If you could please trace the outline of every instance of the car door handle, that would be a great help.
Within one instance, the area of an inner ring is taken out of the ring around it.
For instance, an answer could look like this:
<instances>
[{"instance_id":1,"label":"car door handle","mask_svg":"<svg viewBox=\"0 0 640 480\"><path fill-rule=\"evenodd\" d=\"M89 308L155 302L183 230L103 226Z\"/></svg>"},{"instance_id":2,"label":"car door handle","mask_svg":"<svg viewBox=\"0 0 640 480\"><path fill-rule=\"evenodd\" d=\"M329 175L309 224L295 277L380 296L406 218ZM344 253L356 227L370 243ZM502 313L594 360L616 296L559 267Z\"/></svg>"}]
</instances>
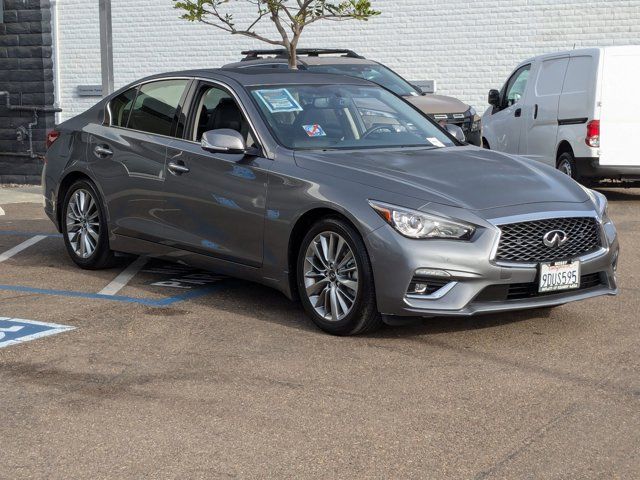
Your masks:
<instances>
[{"instance_id":1,"label":"car door handle","mask_svg":"<svg viewBox=\"0 0 640 480\"><path fill-rule=\"evenodd\" d=\"M170 172L175 175L180 175L186 173L187 173L191 170L183 164L176 163L174 162L170 162L167 167Z\"/></svg>"},{"instance_id":2,"label":"car door handle","mask_svg":"<svg viewBox=\"0 0 640 480\"><path fill-rule=\"evenodd\" d=\"M108 157L113 155L113 151L110 149L105 145L98 145L94 148L94 152L97 157L102 158Z\"/></svg>"},{"instance_id":3,"label":"car door handle","mask_svg":"<svg viewBox=\"0 0 640 480\"><path fill-rule=\"evenodd\" d=\"M532 118L537 119L538 113L538 104L535 104L534 109L534 117Z\"/></svg>"},{"instance_id":4,"label":"car door handle","mask_svg":"<svg viewBox=\"0 0 640 480\"><path fill-rule=\"evenodd\" d=\"M520 117L522 112L521 108L519 108L515 110L514 115L516 117Z\"/></svg>"}]
</instances>

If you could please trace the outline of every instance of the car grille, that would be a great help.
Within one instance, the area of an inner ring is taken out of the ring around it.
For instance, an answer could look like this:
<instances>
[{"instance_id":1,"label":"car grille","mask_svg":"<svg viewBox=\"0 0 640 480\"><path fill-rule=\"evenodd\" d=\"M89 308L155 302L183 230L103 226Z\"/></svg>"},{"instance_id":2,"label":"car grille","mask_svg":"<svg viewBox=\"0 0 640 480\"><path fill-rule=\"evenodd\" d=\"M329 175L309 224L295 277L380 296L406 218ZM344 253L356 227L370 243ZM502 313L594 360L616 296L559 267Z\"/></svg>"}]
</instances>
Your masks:
<instances>
[{"instance_id":1,"label":"car grille","mask_svg":"<svg viewBox=\"0 0 640 480\"><path fill-rule=\"evenodd\" d=\"M557 218L500 225L501 233L500 241L496 255L496 260L500 261L532 263L558 261L578 257L596 251L601 247L600 230L596 219L592 217L577 217L573 218ZM555 247L548 247L543 242L544 235L553 230L561 230L566 233L568 239L563 245Z\"/></svg>"},{"instance_id":2,"label":"car grille","mask_svg":"<svg viewBox=\"0 0 640 480\"><path fill-rule=\"evenodd\" d=\"M474 302L480 303L513 300L520 300L545 296L563 294L569 294L601 286L605 284L603 277L603 273L599 272L590 274L582 275L579 288L571 290L546 292L540 293L538 290L539 287L538 282L534 282L510 284L492 285L487 287L475 298Z\"/></svg>"}]
</instances>

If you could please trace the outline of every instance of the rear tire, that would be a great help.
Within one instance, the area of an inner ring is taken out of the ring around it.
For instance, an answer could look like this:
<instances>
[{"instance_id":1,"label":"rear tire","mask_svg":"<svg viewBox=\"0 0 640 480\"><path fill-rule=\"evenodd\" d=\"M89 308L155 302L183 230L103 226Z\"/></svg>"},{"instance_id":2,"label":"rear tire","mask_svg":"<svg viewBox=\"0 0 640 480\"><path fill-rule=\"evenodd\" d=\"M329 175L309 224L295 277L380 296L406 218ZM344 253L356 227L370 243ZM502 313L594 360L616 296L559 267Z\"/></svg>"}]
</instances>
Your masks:
<instances>
[{"instance_id":1,"label":"rear tire","mask_svg":"<svg viewBox=\"0 0 640 480\"><path fill-rule=\"evenodd\" d=\"M558 157L557 164L557 169L562 172L574 179L574 180L579 181L578 169L577 168L574 156L571 152L564 152Z\"/></svg>"},{"instance_id":2,"label":"rear tire","mask_svg":"<svg viewBox=\"0 0 640 480\"><path fill-rule=\"evenodd\" d=\"M87 180L82 179L73 183L67 192L62 206L61 219L61 227L63 236L68 253L72 260L81 268L93 270L107 268L113 265L115 260L114 252L109 247L108 231L105 210L100 196L94 184Z\"/></svg>"},{"instance_id":3,"label":"rear tire","mask_svg":"<svg viewBox=\"0 0 640 480\"><path fill-rule=\"evenodd\" d=\"M382 320L377 308L372 267L363 241L357 231L347 222L339 218L328 217L320 220L313 225L302 240L298 254L297 267L297 287L303 307L314 323L325 332L336 335L354 335L372 331L382 326Z\"/></svg>"}]
</instances>

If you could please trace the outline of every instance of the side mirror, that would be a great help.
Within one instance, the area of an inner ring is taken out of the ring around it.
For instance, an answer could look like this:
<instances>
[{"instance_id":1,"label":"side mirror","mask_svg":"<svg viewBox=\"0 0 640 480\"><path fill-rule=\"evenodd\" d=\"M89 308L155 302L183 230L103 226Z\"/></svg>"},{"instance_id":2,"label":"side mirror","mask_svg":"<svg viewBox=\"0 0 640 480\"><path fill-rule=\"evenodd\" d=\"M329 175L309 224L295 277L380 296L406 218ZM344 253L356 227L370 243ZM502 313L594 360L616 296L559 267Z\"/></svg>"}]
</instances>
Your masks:
<instances>
[{"instance_id":1,"label":"side mirror","mask_svg":"<svg viewBox=\"0 0 640 480\"><path fill-rule=\"evenodd\" d=\"M446 124L444 127L446 131L454 137L460 142L462 143L466 143L466 139L465 135L463 131L459 126L452 124Z\"/></svg>"},{"instance_id":2,"label":"side mirror","mask_svg":"<svg viewBox=\"0 0 640 480\"><path fill-rule=\"evenodd\" d=\"M215 129L203 133L201 141L201 148L209 152L216 153L243 154L247 152L245 141L242 135L237 131L230 129Z\"/></svg>"},{"instance_id":3,"label":"side mirror","mask_svg":"<svg viewBox=\"0 0 640 480\"><path fill-rule=\"evenodd\" d=\"M488 97L488 103L494 107L498 107L500 103L500 93L499 91L495 89L491 89L489 92Z\"/></svg>"}]
</instances>

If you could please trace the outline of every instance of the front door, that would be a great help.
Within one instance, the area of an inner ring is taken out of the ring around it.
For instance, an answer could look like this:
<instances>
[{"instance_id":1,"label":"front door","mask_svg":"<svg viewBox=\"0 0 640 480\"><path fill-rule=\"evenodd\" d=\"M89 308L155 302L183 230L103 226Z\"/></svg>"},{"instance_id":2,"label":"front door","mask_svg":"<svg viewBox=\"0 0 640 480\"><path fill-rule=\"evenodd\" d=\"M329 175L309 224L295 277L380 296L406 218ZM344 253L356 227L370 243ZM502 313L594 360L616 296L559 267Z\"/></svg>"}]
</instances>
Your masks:
<instances>
[{"instance_id":1,"label":"front door","mask_svg":"<svg viewBox=\"0 0 640 480\"><path fill-rule=\"evenodd\" d=\"M221 154L209 153L201 148L200 139L205 131L226 128L235 130L243 134L249 147L254 143L255 135L237 101L225 86L203 82L195 89L190 110L190 126L182 139L174 140L168 148L166 190L169 207L163 213L164 221L174 233L178 233L176 245L182 249L254 267L262 265L264 220L265 214L268 173L272 160L256 156L247 156L240 154Z\"/></svg>"},{"instance_id":2,"label":"front door","mask_svg":"<svg viewBox=\"0 0 640 480\"><path fill-rule=\"evenodd\" d=\"M491 116L490 124L487 128L492 128L492 140L489 148L508 153L517 154L519 150L520 132L522 125L523 106L527 83L531 65L524 65L515 71L505 85L501 94L501 102L499 106L495 108Z\"/></svg>"}]
</instances>

